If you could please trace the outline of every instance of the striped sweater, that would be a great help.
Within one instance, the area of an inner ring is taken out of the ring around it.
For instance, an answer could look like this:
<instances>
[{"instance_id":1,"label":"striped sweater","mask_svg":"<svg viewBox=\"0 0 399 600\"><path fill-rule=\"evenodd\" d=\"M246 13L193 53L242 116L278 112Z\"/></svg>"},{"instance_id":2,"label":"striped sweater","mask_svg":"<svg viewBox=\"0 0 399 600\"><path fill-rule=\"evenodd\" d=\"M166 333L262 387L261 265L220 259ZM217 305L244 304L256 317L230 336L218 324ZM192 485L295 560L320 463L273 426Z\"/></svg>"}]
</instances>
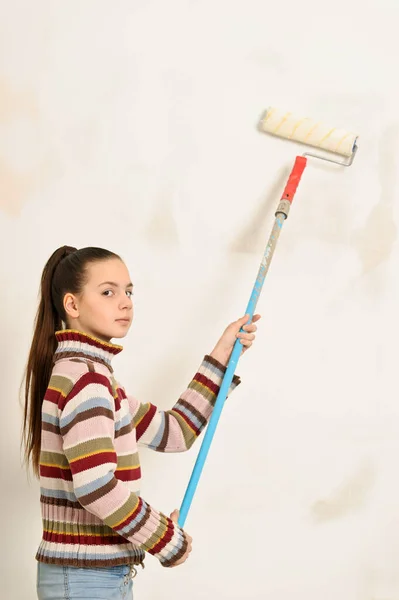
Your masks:
<instances>
[{"instance_id":1,"label":"striped sweater","mask_svg":"<svg viewBox=\"0 0 399 600\"><path fill-rule=\"evenodd\" d=\"M125 392L115 379L111 361L123 348L74 330L64 330L55 333L58 343L51 377L43 402L40 465L40 482L43 535L36 557L40 562L83 567L103 567L124 564L142 564L147 552L155 556L163 566L171 566L186 552L187 542L184 531L167 516L150 505L140 495L140 467L138 445L162 452L181 452L189 449L206 425L211 413L226 368L207 354L193 379L170 411L160 411L151 403L143 404ZM230 393L241 380L235 376L231 385Z\"/></svg>"}]
</instances>

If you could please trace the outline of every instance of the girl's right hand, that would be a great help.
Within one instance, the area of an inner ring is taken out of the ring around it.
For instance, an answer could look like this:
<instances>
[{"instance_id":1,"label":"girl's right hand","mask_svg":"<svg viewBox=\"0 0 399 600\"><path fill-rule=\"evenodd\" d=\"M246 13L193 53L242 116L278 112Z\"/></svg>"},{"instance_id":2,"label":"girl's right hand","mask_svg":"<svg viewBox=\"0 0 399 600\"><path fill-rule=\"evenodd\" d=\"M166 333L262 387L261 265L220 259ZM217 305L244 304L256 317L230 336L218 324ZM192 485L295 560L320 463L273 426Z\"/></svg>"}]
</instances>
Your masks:
<instances>
[{"instance_id":1,"label":"girl's right hand","mask_svg":"<svg viewBox=\"0 0 399 600\"><path fill-rule=\"evenodd\" d=\"M185 532L184 531L188 544L187 549L184 555L169 568L172 568L178 566L184 563L187 559L192 550L192 538ZM173 522L177 524L178 523L179 513L178 509L176 509L171 513L170 517Z\"/></svg>"}]
</instances>

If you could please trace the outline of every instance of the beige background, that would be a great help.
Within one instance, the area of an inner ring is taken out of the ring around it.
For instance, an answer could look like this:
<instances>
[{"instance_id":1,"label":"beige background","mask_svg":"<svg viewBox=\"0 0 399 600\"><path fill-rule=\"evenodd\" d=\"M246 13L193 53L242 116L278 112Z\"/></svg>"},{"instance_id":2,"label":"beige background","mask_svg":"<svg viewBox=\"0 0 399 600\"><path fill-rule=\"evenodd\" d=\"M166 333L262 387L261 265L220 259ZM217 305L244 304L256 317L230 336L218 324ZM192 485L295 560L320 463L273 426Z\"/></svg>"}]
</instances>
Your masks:
<instances>
[{"instance_id":1,"label":"beige background","mask_svg":"<svg viewBox=\"0 0 399 600\"><path fill-rule=\"evenodd\" d=\"M351 169L336 169L313 163L307 170L282 235L258 308L264 317L256 345L238 364L243 383L226 406L187 524L195 545L187 565L166 572L149 556L146 569L136 580L136 598L143 600L167 599L390 600L399 599L399 417L397 376L398 334L398 88L397 73L399 7L396 0L337 0L330 2L193 0L0 2L0 197L2 380L1 459L1 597L14 600L35 598L35 554L41 535L38 484L28 481L20 466L18 386L30 343L40 273L49 255L60 244L103 246L123 254L135 283L136 322L114 367L130 392L168 409L227 323L243 313L273 220L273 212L298 147L256 132L257 120L265 107L272 104L360 132L359 153ZM163 512L179 507L199 446L188 454L173 457L143 453L144 476L143 495Z\"/></svg>"}]
</instances>

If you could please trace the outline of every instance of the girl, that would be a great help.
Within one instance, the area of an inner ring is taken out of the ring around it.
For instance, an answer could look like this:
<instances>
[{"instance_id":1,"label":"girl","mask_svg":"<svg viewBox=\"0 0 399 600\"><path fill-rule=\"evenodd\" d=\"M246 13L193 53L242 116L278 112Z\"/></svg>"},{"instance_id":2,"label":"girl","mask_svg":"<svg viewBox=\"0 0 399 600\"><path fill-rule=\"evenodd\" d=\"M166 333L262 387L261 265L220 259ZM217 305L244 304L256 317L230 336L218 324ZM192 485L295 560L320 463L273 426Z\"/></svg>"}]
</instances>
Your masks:
<instances>
[{"instance_id":1,"label":"girl","mask_svg":"<svg viewBox=\"0 0 399 600\"><path fill-rule=\"evenodd\" d=\"M105 249L91 247L80 249L64 246L54 252L44 267L41 280L41 297L26 371L23 439L26 461L32 463L35 474L40 477L43 536L37 552L37 591L39 600L132 598L132 578L136 574L135 565L142 564L147 552L155 556L164 567L175 567L185 562L191 551L192 538L178 526L178 510L168 517L151 506L140 496L139 444L160 452L179 452L188 450L207 424L236 338L240 338L244 351L250 347L255 337L256 324L245 325L248 315L229 325L211 353L205 356L193 379L170 411L160 411L151 403L143 404L125 392L114 376L112 359L123 347L110 342L112 338L123 338L130 328L133 316L132 285L127 267L119 256ZM229 392L237 386L240 379L235 375ZM261 317L255 314L254 323Z\"/></svg>"}]
</instances>

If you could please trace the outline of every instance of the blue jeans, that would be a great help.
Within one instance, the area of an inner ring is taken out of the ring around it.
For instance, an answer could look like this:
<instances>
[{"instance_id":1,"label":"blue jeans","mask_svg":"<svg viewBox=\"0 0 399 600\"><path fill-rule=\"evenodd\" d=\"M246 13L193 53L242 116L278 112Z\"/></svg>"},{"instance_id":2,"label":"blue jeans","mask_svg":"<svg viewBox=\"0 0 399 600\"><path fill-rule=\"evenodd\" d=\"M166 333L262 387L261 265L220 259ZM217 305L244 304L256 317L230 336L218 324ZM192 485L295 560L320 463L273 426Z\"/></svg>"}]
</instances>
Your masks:
<instances>
[{"instance_id":1,"label":"blue jeans","mask_svg":"<svg viewBox=\"0 0 399 600\"><path fill-rule=\"evenodd\" d=\"M96 599L109 600L133 600L132 590L133 586L132 577L135 573L135 568L125 565L103 568L98 567L92 568L81 568L48 564L38 562L37 569L37 594L39 600L92 600Z\"/></svg>"}]
</instances>

